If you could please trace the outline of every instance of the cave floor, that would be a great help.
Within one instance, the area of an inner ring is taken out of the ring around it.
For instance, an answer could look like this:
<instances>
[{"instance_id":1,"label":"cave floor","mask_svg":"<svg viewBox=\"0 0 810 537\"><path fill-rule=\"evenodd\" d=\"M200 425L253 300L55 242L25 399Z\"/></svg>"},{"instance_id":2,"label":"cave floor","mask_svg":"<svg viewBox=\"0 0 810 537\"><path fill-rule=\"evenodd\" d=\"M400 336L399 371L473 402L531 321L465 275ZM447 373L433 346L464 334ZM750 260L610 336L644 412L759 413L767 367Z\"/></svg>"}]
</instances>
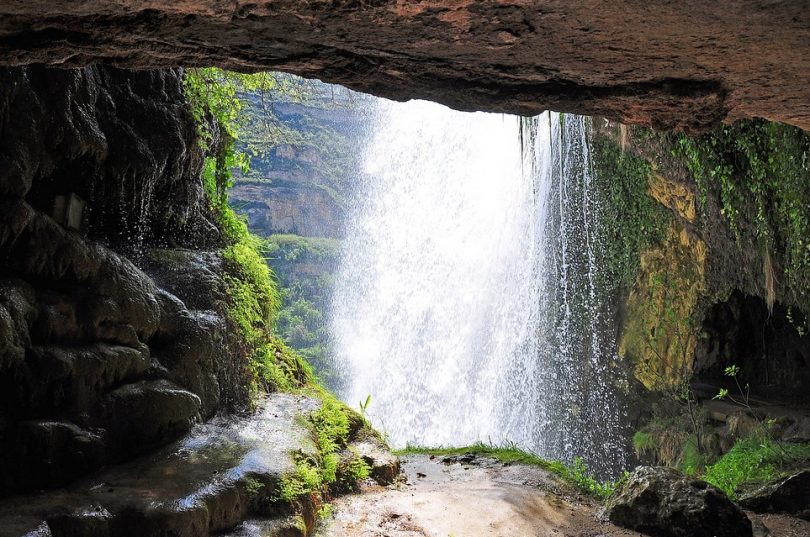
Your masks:
<instances>
[{"instance_id":1,"label":"cave floor","mask_svg":"<svg viewBox=\"0 0 810 537\"><path fill-rule=\"evenodd\" d=\"M631 536L642 535L596 520L596 513L599 507L596 502L577 493L549 473L539 468L520 465L504 465L491 459L449 458L416 455L402 457L403 481L387 488L372 487L359 494L338 499L334 503L334 518L318 533L318 537L406 537L563 536L580 537L600 535Z\"/></svg>"},{"instance_id":2,"label":"cave floor","mask_svg":"<svg viewBox=\"0 0 810 537\"><path fill-rule=\"evenodd\" d=\"M491 459L458 457L448 458L415 455L402 458L403 480L389 487L369 486L360 493L340 498L333 502L334 514L316 534L320 537L602 537L639 536L643 535L598 520L599 503L575 491L544 470L522 465L504 465ZM810 537L810 522L782 515L757 515L748 513L754 524L754 536L789 537Z\"/></svg>"}]
</instances>

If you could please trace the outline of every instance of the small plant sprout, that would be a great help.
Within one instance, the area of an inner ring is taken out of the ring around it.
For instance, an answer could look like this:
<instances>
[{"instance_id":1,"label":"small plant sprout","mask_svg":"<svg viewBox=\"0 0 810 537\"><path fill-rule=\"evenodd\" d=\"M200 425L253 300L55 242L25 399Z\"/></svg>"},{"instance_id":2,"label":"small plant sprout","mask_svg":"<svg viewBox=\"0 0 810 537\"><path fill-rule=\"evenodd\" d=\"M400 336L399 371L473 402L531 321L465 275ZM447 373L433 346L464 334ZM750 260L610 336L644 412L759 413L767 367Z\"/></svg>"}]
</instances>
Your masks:
<instances>
[{"instance_id":1,"label":"small plant sprout","mask_svg":"<svg viewBox=\"0 0 810 537\"><path fill-rule=\"evenodd\" d=\"M718 394L712 398L716 400L728 399L735 403L748 409L749 411L752 410L750 404L750 384L746 383L744 388L740 383L738 377L742 369L738 365L734 364L724 368L724 375L733 378L740 396L740 400L730 395L729 390L722 388L719 390Z\"/></svg>"},{"instance_id":2,"label":"small plant sprout","mask_svg":"<svg viewBox=\"0 0 810 537\"><path fill-rule=\"evenodd\" d=\"M366 412L370 404L371 400L371 396L370 394L366 397L365 401L360 401L359 404L360 412L361 416L365 419L366 415Z\"/></svg>"}]
</instances>

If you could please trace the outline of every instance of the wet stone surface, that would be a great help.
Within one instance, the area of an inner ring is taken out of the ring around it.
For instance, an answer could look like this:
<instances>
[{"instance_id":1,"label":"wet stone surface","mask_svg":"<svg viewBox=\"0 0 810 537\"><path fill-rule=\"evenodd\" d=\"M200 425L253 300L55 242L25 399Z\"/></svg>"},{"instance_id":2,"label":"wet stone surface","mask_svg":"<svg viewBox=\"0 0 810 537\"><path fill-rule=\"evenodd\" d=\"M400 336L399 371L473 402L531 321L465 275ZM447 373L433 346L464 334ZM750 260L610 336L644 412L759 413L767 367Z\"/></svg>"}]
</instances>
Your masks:
<instances>
[{"instance_id":1,"label":"wet stone surface","mask_svg":"<svg viewBox=\"0 0 810 537\"><path fill-rule=\"evenodd\" d=\"M256 414L245 418L215 418L206 424L195 427L187 437L141 459L103 471L64 489L0 501L0 536L40 535L111 536L197 536L234 528L250 514L272 516L276 514L268 497L282 475L295 469L290 453L297 451L315 455L315 447L299 417L318 409L319 402L306 397L287 394L274 394L267 397Z\"/></svg>"}]
</instances>

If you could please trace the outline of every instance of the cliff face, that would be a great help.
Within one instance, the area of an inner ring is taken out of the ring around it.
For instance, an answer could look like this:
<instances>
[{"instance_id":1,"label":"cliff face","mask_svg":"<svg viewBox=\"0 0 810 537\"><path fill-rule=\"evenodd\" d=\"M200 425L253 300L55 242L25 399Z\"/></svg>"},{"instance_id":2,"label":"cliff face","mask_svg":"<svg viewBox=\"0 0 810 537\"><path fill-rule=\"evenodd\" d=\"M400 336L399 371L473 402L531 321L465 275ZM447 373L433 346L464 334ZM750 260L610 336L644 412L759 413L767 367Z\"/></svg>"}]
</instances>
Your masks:
<instances>
[{"instance_id":1,"label":"cliff face","mask_svg":"<svg viewBox=\"0 0 810 537\"><path fill-rule=\"evenodd\" d=\"M459 108L534 114L546 108L607 117L659 127L703 130L721 120L755 115L810 128L810 92L804 74L810 71L810 15L804 3L736 0L719 3L689 0L673 3L544 0L366 1L328 0L307 3L294 0L115 1L30 0L3 4L0 10L0 62L10 66L33 62L64 66L81 66L98 61L131 67L215 65L245 71L272 69L284 70L396 99L427 98Z\"/></svg>"},{"instance_id":2,"label":"cliff face","mask_svg":"<svg viewBox=\"0 0 810 537\"><path fill-rule=\"evenodd\" d=\"M181 74L177 70L128 72L99 66L70 71L28 67L0 70L0 316L0 494L59 485L101 465L130 457L170 440L222 407L246 404L244 357L231 349L225 320L221 257L193 249L213 246L219 234L209 220L199 178L202 161L195 128L182 93ZM187 247L183 250L156 249L167 245Z\"/></svg>"}]
</instances>

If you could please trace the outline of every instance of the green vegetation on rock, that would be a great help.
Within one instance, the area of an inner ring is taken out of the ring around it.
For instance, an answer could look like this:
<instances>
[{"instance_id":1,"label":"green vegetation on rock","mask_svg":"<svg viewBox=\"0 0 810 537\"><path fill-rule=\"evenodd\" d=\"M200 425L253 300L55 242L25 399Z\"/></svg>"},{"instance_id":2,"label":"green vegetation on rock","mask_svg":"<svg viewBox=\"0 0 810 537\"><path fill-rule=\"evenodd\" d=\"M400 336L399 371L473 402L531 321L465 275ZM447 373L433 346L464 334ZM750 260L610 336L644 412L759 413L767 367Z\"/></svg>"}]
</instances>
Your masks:
<instances>
[{"instance_id":1,"label":"green vegetation on rock","mask_svg":"<svg viewBox=\"0 0 810 537\"><path fill-rule=\"evenodd\" d=\"M291 502L307 494L320 493L326 488L336 493L355 490L358 482L369 477L370 467L357 452L350 447L350 439L370 436L379 440L378 436L359 415L322 388L313 385L303 391L309 395L313 395L321 401L321 406L309 416L305 424L309 429L319 455L315 458L299 454L295 456L296 470L284 476L279 486L278 498L286 502Z\"/></svg>"},{"instance_id":2,"label":"green vegetation on rock","mask_svg":"<svg viewBox=\"0 0 810 537\"><path fill-rule=\"evenodd\" d=\"M327 386L332 386L335 380L331 362L332 344L326 316L330 303L333 286L333 271L338 262L340 243L337 239L302 237L295 235L272 235L263 242L267 260L279 277L282 306L276 317L276 333L311 364L318 378Z\"/></svg>"},{"instance_id":3,"label":"green vegetation on rock","mask_svg":"<svg viewBox=\"0 0 810 537\"><path fill-rule=\"evenodd\" d=\"M603 250L601 254L603 261L601 275L605 283L609 282L620 289L629 289L635 279L643 251L663 238L670 219L666 210L649 195L648 179L651 173L651 166L646 160L621 150L620 146L609 140L595 136L591 142L591 159L594 172L593 190L597 195L597 201L600 218L600 242Z\"/></svg>"},{"instance_id":4,"label":"green vegetation on rock","mask_svg":"<svg viewBox=\"0 0 810 537\"><path fill-rule=\"evenodd\" d=\"M798 467L807 466L810 462L810 444L778 442L759 435L755 435L738 441L729 452L724 455L716 462L706 468L703 478L708 482L718 487L733 499L746 487L752 488L773 480L787 476Z\"/></svg>"},{"instance_id":5,"label":"green vegetation on rock","mask_svg":"<svg viewBox=\"0 0 810 537\"><path fill-rule=\"evenodd\" d=\"M810 198L810 134L796 127L757 119L738 121L696 138L678 137L673 153L680 157L691 173L698 187L701 203L704 208L708 197L719 199L720 211L739 242L744 245L751 243L759 248L761 256L778 271L775 276L778 284L784 287L786 296L806 310L810 310L810 213L807 209L807 202Z\"/></svg>"},{"instance_id":6,"label":"green vegetation on rock","mask_svg":"<svg viewBox=\"0 0 810 537\"><path fill-rule=\"evenodd\" d=\"M303 254L298 240L283 238L267 243L249 232L246 221L228 205L227 189L231 184L233 167L247 165L247 158L237 155L236 144L241 106L237 91L272 87L273 78L268 75L239 75L214 69L188 70L186 77L186 91L196 118L201 126L201 142L207 154L203 170L202 183L223 238L222 257L225 263L224 281L227 298L227 319L238 339L237 346L240 353L249 357L248 366L252 374L254 393L278 390L303 393L320 401L320 407L306 421L318 454L294 453L295 470L282 478L277 490L269 496L289 504L308 495L320 496L327 487L342 491L354 488L357 482L368 477L370 469L361 457L350 449L349 440L362 436L377 436L362 418L318 385L307 362L275 335L274 323L279 321L282 298L273 274L267 263L265 252L275 255L282 252L288 262L302 255L319 255L332 247L327 242L307 244ZM208 120L219 126L219 139L215 135L216 129ZM291 315L282 318L288 323Z\"/></svg>"}]
</instances>

